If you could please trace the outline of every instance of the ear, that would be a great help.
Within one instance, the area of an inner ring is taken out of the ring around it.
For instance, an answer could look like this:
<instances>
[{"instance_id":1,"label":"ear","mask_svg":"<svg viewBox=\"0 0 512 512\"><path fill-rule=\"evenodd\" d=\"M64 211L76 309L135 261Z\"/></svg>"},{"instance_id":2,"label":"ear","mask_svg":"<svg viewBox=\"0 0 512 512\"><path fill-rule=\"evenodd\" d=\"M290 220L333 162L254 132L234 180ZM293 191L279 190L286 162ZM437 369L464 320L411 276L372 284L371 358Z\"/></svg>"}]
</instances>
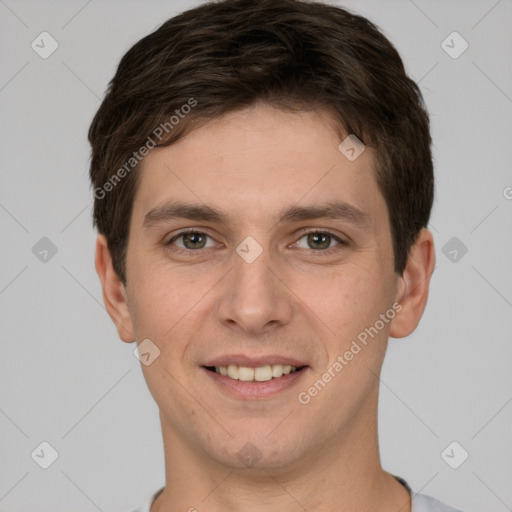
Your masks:
<instances>
[{"instance_id":1,"label":"ear","mask_svg":"<svg viewBox=\"0 0 512 512\"><path fill-rule=\"evenodd\" d=\"M111 255L108 246L106 237L100 234L97 238L95 260L95 266L101 282L104 302L107 311L117 328L120 338L125 342L131 342L135 341L133 326L128 306L127 296L125 288L113 267Z\"/></svg>"},{"instance_id":2,"label":"ear","mask_svg":"<svg viewBox=\"0 0 512 512\"><path fill-rule=\"evenodd\" d=\"M419 234L417 240L410 251L405 270L399 280L396 301L403 307L392 321L390 327L390 336L396 338L405 337L414 331L420 320L426 306L429 291L430 279L435 266L435 251L432 233L427 229L423 228Z\"/></svg>"}]
</instances>

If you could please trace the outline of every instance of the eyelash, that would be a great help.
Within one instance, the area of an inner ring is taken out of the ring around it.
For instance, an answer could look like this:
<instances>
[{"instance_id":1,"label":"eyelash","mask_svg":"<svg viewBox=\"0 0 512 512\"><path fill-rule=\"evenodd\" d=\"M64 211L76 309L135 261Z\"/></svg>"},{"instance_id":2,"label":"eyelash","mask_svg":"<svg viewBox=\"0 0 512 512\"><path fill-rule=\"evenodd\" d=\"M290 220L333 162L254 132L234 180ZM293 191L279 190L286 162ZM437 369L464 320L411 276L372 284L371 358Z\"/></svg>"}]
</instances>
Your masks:
<instances>
[{"instance_id":1,"label":"eyelash","mask_svg":"<svg viewBox=\"0 0 512 512\"><path fill-rule=\"evenodd\" d=\"M302 233L298 240L309 234L320 234L329 235L339 244L326 250L315 250L311 249L310 251L317 254L319 256L326 255L330 255L340 249L340 246L344 247L348 245L348 243L336 235L332 232L328 230L311 229ZM199 234L213 239L211 236L204 232L194 229L187 229L179 232L167 242L164 245L168 247L172 246L174 241L188 234ZM181 254L190 255L194 252L199 252L206 249L184 249L173 245L172 251Z\"/></svg>"}]
</instances>

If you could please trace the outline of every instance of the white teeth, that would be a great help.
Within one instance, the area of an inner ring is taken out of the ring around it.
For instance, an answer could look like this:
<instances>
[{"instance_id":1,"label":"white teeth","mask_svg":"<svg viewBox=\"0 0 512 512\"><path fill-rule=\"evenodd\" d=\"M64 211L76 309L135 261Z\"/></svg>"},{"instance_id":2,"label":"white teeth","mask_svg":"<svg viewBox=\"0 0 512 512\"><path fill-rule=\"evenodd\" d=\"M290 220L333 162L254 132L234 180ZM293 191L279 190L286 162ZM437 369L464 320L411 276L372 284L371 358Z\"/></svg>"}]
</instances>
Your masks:
<instances>
[{"instance_id":1,"label":"white teeth","mask_svg":"<svg viewBox=\"0 0 512 512\"><path fill-rule=\"evenodd\" d=\"M254 370L254 376L256 381L267 381L272 379L272 368L270 365L266 365L268 366L259 367Z\"/></svg>"},{"instance_id":2,"label":"white teeth","mask_svg":"<svg viewBox=\"0 0 512 512\"><path fill-rule=\"evenodd\" d=\"M282 376L283 374L283 366L281 365L272 365L272 375L274 378L278 378Z\"/></svg>"},{"instance_id":3,"label":"white teeth","mask_svg":"<svg viewBox=\"0 0 512 512\"><path fill-rule=\"evenodd\" d=\"M279 378L285 375L295 372L297 368L290 365L282 365L278 364L274 365L269 365L253 368L231 364L228 366L215 366L215 373L237 380L249 382L254 381L261 382L268 381L274 378Z\"/></svg>"},{"instance_id":4,"label":"white teeth","mask_svg":"<svg viewBox=\"0 0 512 512\"><path fill-rule=\"evenodd\" d=\"M233 379L238 380L239 374L239 367L235 365L229 365L227 369L227 376Z\"/></svg>"},{"instance_id":5,"label":"white teeth","mask_svg":"<svg viewBox=\"0 0 512 512\"><path fill-rule=\"evenodd\" d=\"M255 372L253 368L246 367L240 366L238 372L238 380L243 381L250 381L254 380L254 376Z\"/></svg>"}]
</instances>

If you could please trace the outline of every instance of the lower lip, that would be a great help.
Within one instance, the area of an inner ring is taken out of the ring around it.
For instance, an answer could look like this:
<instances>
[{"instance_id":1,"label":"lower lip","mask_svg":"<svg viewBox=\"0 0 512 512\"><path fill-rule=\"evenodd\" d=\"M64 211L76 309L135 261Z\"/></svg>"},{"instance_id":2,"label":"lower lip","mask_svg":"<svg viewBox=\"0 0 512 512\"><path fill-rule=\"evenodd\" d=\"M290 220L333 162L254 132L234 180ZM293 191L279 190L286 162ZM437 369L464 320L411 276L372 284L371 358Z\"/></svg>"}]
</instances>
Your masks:
<instances>
[{"instance_id":1,"label":"lower lip","mask_svg":"<svg viewBox=\"0 0 512 512\"><path fill-rule=\"evenodd\" d=\"M213 372L203 367L204 372L212 379L214 383L221 387L224 391L237 398L257 400L258 399L264 399L272 397L294 386L303 376L307 370L307 366L300 370L283 376L279 378L274 378L268 381L249 381L251 382L236 380Z\"/></svg>"}]
</instances>

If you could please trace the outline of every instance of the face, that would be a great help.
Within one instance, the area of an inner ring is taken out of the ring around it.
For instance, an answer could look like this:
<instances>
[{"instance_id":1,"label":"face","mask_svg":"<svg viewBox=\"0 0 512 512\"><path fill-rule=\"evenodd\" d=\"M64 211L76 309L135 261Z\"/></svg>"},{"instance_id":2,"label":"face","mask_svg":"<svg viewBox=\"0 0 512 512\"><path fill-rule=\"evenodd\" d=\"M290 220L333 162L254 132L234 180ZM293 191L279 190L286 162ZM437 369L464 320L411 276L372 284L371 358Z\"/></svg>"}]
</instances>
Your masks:
<instances>
[{"instance_id":1,"label":"face","mask_svg":"<svg viewBox=\"0 0 512 512\"><path fill-rule=\"evenodd\" d=\"M118 326L125 341L150 339L161 353L151 364L142 367L149 389L160 409L165 434L200 457L235 468L257 462L260 467L275 468L304 460L354 437L355 428L375 419L378 378L390 330L399 313L394 303L401 298L403 279L393 272L393 251L387 207L375 181L373 150L367 148L352 162L337 148L343 139L327 112L286 113L262 104L212 121L167 148L153 150L142 162L130 227L126 266L127 286L121 290L127 305Z\"/></svg>"}]
</instances>

